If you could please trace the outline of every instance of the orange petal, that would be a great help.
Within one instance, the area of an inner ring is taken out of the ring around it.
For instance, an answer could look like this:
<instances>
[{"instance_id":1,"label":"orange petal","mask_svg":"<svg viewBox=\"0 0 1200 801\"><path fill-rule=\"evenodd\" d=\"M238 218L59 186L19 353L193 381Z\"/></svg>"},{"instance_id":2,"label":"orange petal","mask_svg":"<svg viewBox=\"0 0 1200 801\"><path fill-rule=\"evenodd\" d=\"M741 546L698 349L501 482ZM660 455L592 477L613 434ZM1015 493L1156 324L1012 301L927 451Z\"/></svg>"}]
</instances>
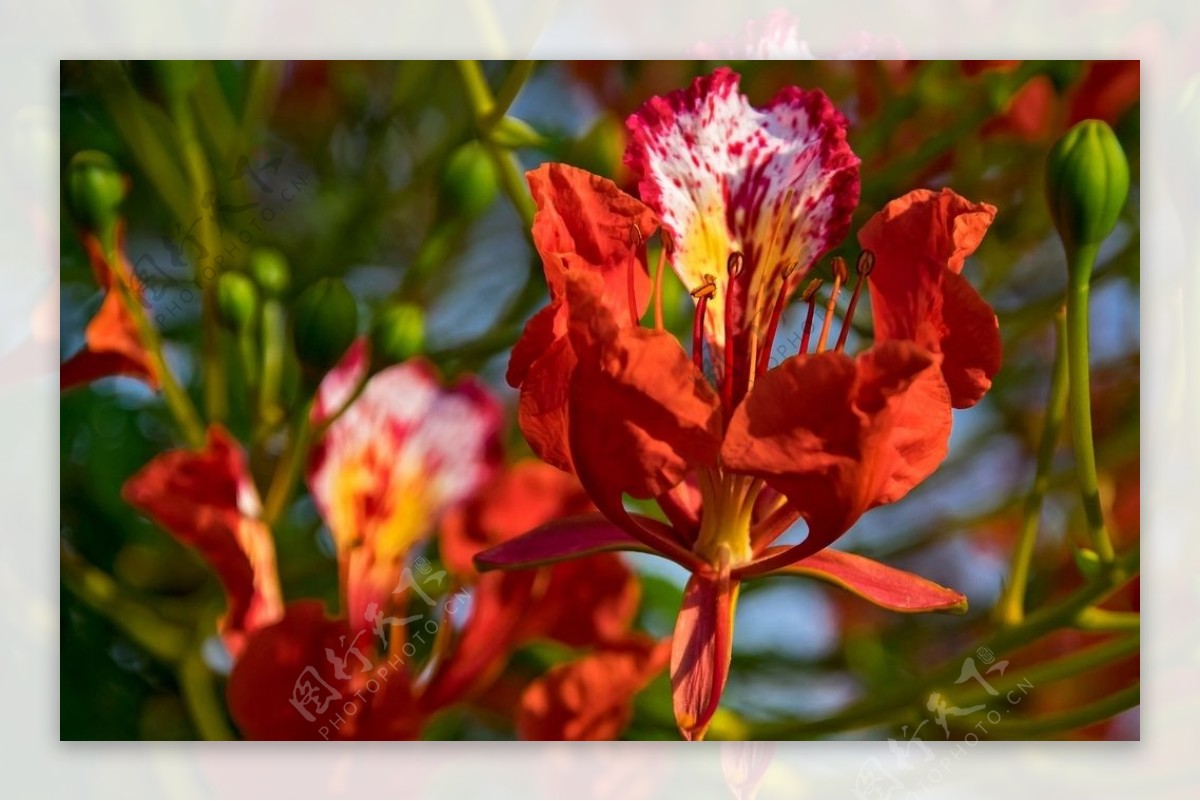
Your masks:
<instances>
[{"instance_id":1,"label":"orange petal","mask_svg":"<svg viewBox=\"0 0 1200 801\"><path fill-rule=\"evenodd\" d=\"M717 708L724 689L732 653L733 621L738 589L738 582L731 582L727 572L720 576L693 575L687 585L673 635L670 669L675 717L682 735L689 740L702 739Z\"/></svg>"},{"instance_id":2,"label":"orange petal","mask_svg":"<svg viewBox=\"0 0 1200 801\"><path fill-rule=\"evenodd\" d=\"M580 359L571 383L569 427L572 457L579 477L592 496L612 500L624 493L647 499L673 488L694 466L714 464L720 445L720 404L715 394L672 335L640 328L620 328L600 301L595 278L571 275L568 281L571 342Z\"/></svg>"},{"instance_id":3,"label":"orange petal","mask_svg":"<svg viewBox=\"0 0 1200 801\"><path fill-rule=\"evenodd\" d=\"M762 376L730 420L721 456L728 468L764 478L770 486L784 494L810 526L803 553L814 553L839 537L866 511L878 505L896 501L935 470L945 456L951 425L950 395L938 368L938 358L911 342L889 341L875 346L855 359L833 352L793 357Z\"/></svg>"},{"instance_id":4,"label":"orange petal","mask_svg":"<svg viewBox=\"0 0 1200 801\"><path fill-rule=\"evenodd\" d=\"M283 609L276 567L274 544L269 529L258 519L259 500L250 480L241 450L222 428L213 425L209 430L203 451L175 450L160 454L126 482L122 490L123 498L181 541L198 549L222 582L227 596L227 611L218 626L230 651L236 658L248 633L279 620Z\"/></svg>"},{"instance_id":5,"label":"orange petal","mask_svg":"<svg viewBox=\"0 0 1200 801\"><path fill-rule=\"evenodd\" d=\"M525 740L616 740L627 726L632 715L632 700L666 666L670 649L666 642L658 643L646 637L633 636L622 642L608 645L572 662L557 665L527 687L521 697L516 719L517 736Z\"/></svg>"},{"instance_id":6,"label":"orange petal","mask_svg":"<svg viewBox=\"0 0 1200 801\"><path fill-rule=\"evenodd\" d=\"M876 343L894 339L912 340L932 351L947 355L942 365L956 408L972 406L988 389L1001 361L1001 345L995 313L967 282L950 277L961 272L967 257L975 251L997 212L990 204L969 202L946 188L939 193L919 189L889 203L858 232L861 245L875 253L875 265L869 281Z\"/></svg>"},{"instance_id":7,"label":"orange petal","mask_svg":"<svg viewBox=\"0 0 1200 801\"><path fill-rule=\"evenodd\" d=\"M533 226L533 240L542 259L552 300L564 295L566 276L574 271L587 271L602 278L604 302L623 320L640 319L648 304L650 283L645 261L645 242L658 228L658 219L645 204L622 191L611 180L565 164L546 163L526 175L537 210Z\"/></svg>"},{"instance_id":8,"label":"orange petal","mask_svg":"<svg viewBox=\"0 0 1200 801\"><path fill-rule=\"evenodd\" d=\"M920 612L943 611L962 613L967 610L967 599L959 592L939 585L920 576L879 563L866 557L826 548L787 567L779 569L780 573L808 576L836 585L880 607L899 612Z\"/></svg>"},{"instance_id":9,"label":"orange petal","mask_svg":"<svg viewBox=\"0 0 1200 801\"><path fill-rule=\"evenodd\" d=\"M477 575L473 562L474 557L482 551L513 541L549 522L579 515L591 508L590 502L576 478L544 463L531 458L516 463L500 473L468 502L447 512L442 521L439 550L443 563L468 583Z\"/></svg>"}]
</instances>

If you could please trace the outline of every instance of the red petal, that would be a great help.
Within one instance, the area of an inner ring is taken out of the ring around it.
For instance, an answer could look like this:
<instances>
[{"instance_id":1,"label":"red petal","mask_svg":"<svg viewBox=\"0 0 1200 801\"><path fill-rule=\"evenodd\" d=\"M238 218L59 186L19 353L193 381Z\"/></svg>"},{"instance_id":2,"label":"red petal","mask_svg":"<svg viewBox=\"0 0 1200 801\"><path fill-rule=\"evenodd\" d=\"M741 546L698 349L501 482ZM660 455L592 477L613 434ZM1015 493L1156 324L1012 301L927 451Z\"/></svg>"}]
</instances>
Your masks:
<instances>
[{"instance_id":1,"label":"red petal","mask_svg":"<svg viewBox=\"0 0 1200 801\"><path fill-rule=\"evenodd\" d=\"M638 328L620 328L599 299L595 277L569 276L570 338L579 359L571 384L569 425L572 457L579 477L592 496L612 500L624 493L648 499L672 488L695 466L714 464L719 449L720 407L717 397L675 339L667 333Z\"/></svg>"},{"instance_id":2,"label":"red petal","mask_svg":"<svg viewBox=\"0 0 1200 801\"><path fill-rule=\"evenodd\" d=\"M557 665L527 687L521 698L516 720L517 735L523 740L613 740L620 736L631 719L633 697L667 666L669 646L644 637L632 637L624 642L607 646L575 661Z\"/></svg>"},{"instance_id":3,"label":"red petal","mask_svg":"<svg viewBox=\"0 0 1200 801\"><path fill-rule=\"evenodd\" d=\"M126 482L121 492L125 500L183 542L198 549L222 582L227 596L227 612L218 626L230 650L237 657L246 634L278 620L283 610L276 568L274 545L269 529L257 519L259 504L242 455L235 442L219 426L210 427L203 451L175 450L159 455Z\"/></svg>"},{"instance_id":4,"label":"red petal","mask_svg":"<svg viewBox=\"0 0 1200 801\"><path fill-rule=\"evenodd\" d=\"M918 612L947 611L963 613L967 610L967 599L959 592L939 585L920 576L887 566L865 557L827 548L779 570L778 572L808 576L834 584L880 607L899 612Z\"/></svg>"},{"instance_id":5,"label":"red petal","mask_svg":"<svg viewBox=\"0 0 1200 801\"><path fill-rule=\"evenodd\" d=\"M591 508L590 501L575 478L543 462L528 458L517 463L502 472L469 502L448 512L442 521L439 551L444 563L468 584L477 575L472 561L475 555L486 549L515 539L549 521L582 513Z\"/></svg>"},{"instance_id":6,"label":"red petal","mask_svg":"<svg viewBox=\"0 0 1200 801\"><path fill-rule=\"evenodd\" d=\"M551 639L579 648L616 641L626 635L637 611L641 595L637 577L617 554L599 554L556 565L548 570L548 580L536 584L526 612L522 616L520 640Z\"/></svg>"},{"instance_id":7,"label":"red petal","mask_svg":"<svg viewBox=\"0 0 1200 801\"><path fill-rule=\"evenodd\" d=\"M869 282L876 343L892 339L911 340L946 357L942 365L956 408L971 407L987 390L1000 364L1000 340L994 312L967 282L949 277L962 271L966 258L978 247L997 210L986 203L971 203L947 189L938 193L919 189L889 203L883 210L872 217L859 233L860 244L875 253L875 266Z\"/></svg>"},{"instance_id":8,"label":"red petal","mask_svg":"<svg viewBox=\"0 0 1200 801\"><path fill-rule=\"evenodd\" d=\"M108 376L123 375L141 379L154 389L158 387L157 375L149 355L141 343L134 321L117 291L112 289L107 292L99 310L86 327L84 348L60 366L60 389L65 390Z\"/></svg>"},{"instance_id":9,"label":"red petal","mask_svg":"<svg viewBox=\"0 0 1200 801\"><path fill-rule=\"evenodd\" d=\"M535 454L548 463L566 472L574 472L569 442L569 389L576 363L576 357L567 338L563 337L554 341L541 356L530 365L522 384L518 410L518 425Z\"/></svg>"},{"instance_id":10,"label":"red petal","mask_svg":"<svg viewBox=\"0 0 1200 801\"><path fill-rule=\"evenodd\" d=\"M834 352L794 357L763 375L731 419L722 451L723 462L732 470L757 475L788 498L809 524L809 535L804 544L804 553L813 553L838 538L868 509L900 498L937 468L946 453L951 424L949 393L939 371L937 357L910 342L892 341L879 344L856 359Z\"/></svg>"},{"instance_id":11,"label":"red petal","mask_svg":"<svg viewBox=\"0 0 1200 801\"><path fill-rule=\"evenodd\" d=\"M566 275L573 271L588 271L603 278L603 301L622 320L632 320L631 306L640 320L648 303L650 284L645 262L645 242L658 228L657 218L645 204L622 191L610 180L566 164L548 163L526 174L537 209L533 227L533 239L543 262L552 300L564 296Z\"/></svg>"},{"instance_id":12,"label":"red petal","mask_svg":"<svg viewBox=\"0 0 1200 801\"><path fill-rule=\"evenodd\" d=\"M638 551L649 550L640 541L633 538L600 514L589 514L555 521L477 554L474 561L479 570L514 569L536 567L602 552L615 550Z\"/></svg>"},{"instance_id":13,"label":"red petal","mask_svg":"<svg viewBox=\"0 0 1200 801\"><path fill-rule=\"evenodd\" d=\"M738 585L730 580L728 574L717 578L694 573L687 585L673 635L671 659L671 679L675 717L681 733L688 740L701 740L717 708L726 682L732 651L733 621Z\"/></svg>"},{"instance_id":14,"label":"red petal","mask_svg":"<svg viewBox=\"0 0 1200 801\"><path fill-rule=\"evenodd\" d=\"M252 635L230 676L227 692L230 713L244 736L250 739L279 740L342 739L410 739L418 736L424 719L411 693L407 671L374 654L369 629L354 633L344 620L327 618L322 603L309 600L289 605L281 621ZM345 662L339 679L335 660Z\"/></svg>"},{"instance_id":15,"label":"red petal","mask_svg":"<svg viewBox=\"0 0 1200 801\"><path fill-rule=\"evenodd\" d=\"M565 307L560 303L556 302L540 310L526 323L521 336L513 347L506 375L506 382L514 388L520 388L525 381L531 367L554 343L558 339L566 335L566 323L567 317Z\"/></svg>"}]
</instances>

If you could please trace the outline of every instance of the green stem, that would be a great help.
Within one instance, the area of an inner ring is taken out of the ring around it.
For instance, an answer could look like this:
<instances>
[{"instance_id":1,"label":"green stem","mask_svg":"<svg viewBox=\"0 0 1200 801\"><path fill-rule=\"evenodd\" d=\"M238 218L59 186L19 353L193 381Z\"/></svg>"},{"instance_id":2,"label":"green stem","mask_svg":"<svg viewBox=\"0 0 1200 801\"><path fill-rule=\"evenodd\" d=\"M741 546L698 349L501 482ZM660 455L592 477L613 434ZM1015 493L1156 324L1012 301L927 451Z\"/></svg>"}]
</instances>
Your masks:
<instances>
[{"instance_id":1,"label":"green stem","mask_svg":"<svg viewBox=\"0 0 1200 801\"><path fill-rule=\"evenodd\" d=\"M903 718L926 699L932 690L952 683L958 676L964 660L974 656L979 649L986 647L998 654L1004 654L1030 643L1059 628L1072 625L1079 612L1111 594L1119 585L1117 577L1133 575L1137 570L1140 554L1136 549L1120 556L1115 563L1119 570L1109 574L1102 574L1053 606L1046 607L1025 618L1020 624L1003 630L963 651L926 676L916 678L891 691L861 701L830 717L813 721L783 721L755 727L753 739L791 739L820 736L891 723Z\"/></svg>"},{"instance_id":2,"label":"green stem","mask_svg":"<svg viewBox=\"0 0 1200 801\"><path fill-rule=\"evenodd\" d=\"M520 60L514 62L510 71L497 93L492 107L482 122L485 130L489 130L503 119L520 91L531 76L536 65L536 60Z\"/></svg>"},{"instance_id":3,"label":"green stem","mask_svg":"<svg viewBox=\"0 0 1200 801\"><path fill-rule=\"evenodd\" d=\"M502 187L522 219L526 235L530 237L535 208L532 198L524 184L520 167L514 154L496 145L490 138L491 119L497 108L501 108L494 99L482 70L476 60L461 60L456 62L472 111L472 115L480 135L480 141L496 169ZM510 90L514 97L520 86Z\"/></svg>"},{"instance_id":4,"label":"green stem","mask_svg":"<svg viewBox=\"0 0 1200 801\"><path fill-rule=\"evenodd\" d=\"M1114 552L1104 520L1099 493L1091 415L1089 349L1089 295L1090 277L1096 258L1098 245L1079 246L1068 256L1070 277L1067 299L1067 331L1070 396L1069 413L1077 476L1092 545L1103 564L1111 564L1114 559Z\"/></svg>"},{"instance_id":5,"label":"green stem","mask_svg":"<svg viewBox=\"0 0 1200 801\"><path fill-rule=\"evenodd\" d=\"M279 400L286 348L286 314L282 305L277 299L269 298L264 302L261 321L262 359L262 374L259 386L258 413L264 432L272 430L277 423L282 422L283 414L279 407Z\"/></svg>"},{"instance_id":6,"label":"green stem","mask_svg":"<svg viewBox=\"0 0 1200 801\"><path fill-rule=\"evenodd\" d=\"M177 129L190 191L191 211L199 230L198 235L201 246L212 262L206 266L201 258L197 258L197 278L202 290L202 365L204 380L205 411L211 421L223 421L227 415L226 377L222 368L216 296L216 282L221 241L215 222L204 206L205 197L215 198L211 177L188 98L180 96L171 105L171 113Z\"/></svg>"},{"instance_id":7,"label":"green stem","mask_svg":"<svg viewBox=\"0 0 1200 801\"><path fill-rule=\"evenodd\" d=\"M1010 671L1001 679L986 679L1000 696L1023 685L1036 688L1074 677L1138 652L1141 638L1135 636L1114 637L1094 646L1072 652L1060 658L1040 663L1027 670ZM995 697L981 687L975 687L972 691L952 696L956 705L964 707L987 702Z\"/></svg>"},{"instance_id":8,"label":"green stem","mask_svg":"<svg viewBox=\"0 0 1200 801\"><path fill-rule=\"evenodd\" d=\"M106 573L88 564L79 556L61 545L60 552L61 579L66 588L95 612L105 618L133 642L164 664L174 665L181 659L188 643L188 635L186 631L166 621L150 608L127 596L122 587Z\"/></svg>"},{"instance_id":9,"label":"green stem","mask_svg":"<svg viewBox=\"0 0 1200 801\"><path fill-rule=\"evenodd\" d=\"M1008 720L997 730L1007 739L1040 737L1049 733L1075 730L1110 718L1140 704L1140 682L1097 701L1062 713L1024 720L1018 718Z\"/></svg>"},{"instance_id":10,"label":"green stem","mask_svg":"<svg viewBox=\"0 0 1200 801\"><path fill-rule=\"evenodd\" d=\"M1140 614L1136 612L1119 612L1090 607L1078 613L1075 622L1075 626L1082 630L1094 632L1140 632Z\"/></svg>"},{"instance_id":11,"label":"green stem","mask_svg":"<svg viewBox=\"0 0 1200 801\"><path fill-rule=\"evenodd\" d=\"M140 302L127 283L128 276L118 270L114 270L114 286L126 310L133 318L140 342L146 350L152 362L155 374L161 387L164 402L188 445L195 448L201 446L205 439L203 423L190 398L177 381L166 360L161 339L156 328L148 320ZM107 250L109 264L119 264L122 256L114 250Z\"/></svg>"},{"instance_id":12,"label":"green stem","mask_svg":"<svg viewBox=\"0 0 1200 801\"><path fill-rule=\"evenodd\" d=\"M1066 412L1068 383L1066 322L1064 310L1060 309L1054 318L1056 341L1056 348L1042 434L1037 457L1035 478L1025 502L1021 527L1014 552L1012 569L1007 587L997 606L997 618L1005 625L1016 625L1024 616L1024 601L1036 542L1043 503L1050 482L1050 470Z\"/></svg>"},{"instance_id":13,"label":"green stem","mask_svg":"<svg viewBox=\"0 0 1200 801\"><path fill-rule=\"evenodd\" d=\"M177 675L179 680L181 693L197 730L203 739L211 741L226 741L236 739L226 720L223 703L215 684L212 672L204 661L199 643L189 650L180 663Z\"/></svg>"},{"instance_id":14,"label":"green stem","mask_svg":"<svg viewBox=\"0 0 1200 801\"><path fill-rule=\"evenodd\" d=\"M311 438L310 417L312 400L303 403L297 414L293 424L291 437L273 476L264 505L263 520L267 526L273 528L289 502L308 453Z\"/></svg>"}]
</instances>

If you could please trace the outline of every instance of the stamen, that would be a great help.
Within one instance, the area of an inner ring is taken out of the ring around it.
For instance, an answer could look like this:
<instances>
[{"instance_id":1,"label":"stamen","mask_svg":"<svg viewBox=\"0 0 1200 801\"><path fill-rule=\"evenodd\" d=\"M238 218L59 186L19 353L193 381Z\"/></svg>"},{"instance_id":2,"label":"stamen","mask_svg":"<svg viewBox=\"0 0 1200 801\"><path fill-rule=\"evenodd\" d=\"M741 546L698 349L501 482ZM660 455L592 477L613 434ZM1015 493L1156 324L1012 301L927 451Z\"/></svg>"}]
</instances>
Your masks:
<instances>
[{"instance_id":1,"label":"stamen","mask_svg":"<svg viewBox=\"0 0 1200 801\"><path fill-rule=\"evenodd\" d=\"M823 282L820 278L814 278L804 290L801 297L807 304L807 309L801 342L799 347L798 354L807 354L814 319L816 294Z\"/></svg>"},{"instance_id":2,"label":"stamen","mask_svg":"<svg viewBox=\"0 0 1200 801\"><path fill-rule=\"evenodd\" d=\"M739 277L744 265L744 257L740 251L732 251L727 260L727 279L725 296L724 321L725 325L724 360L722 367L722 382L721 386L723 403L727 410L732 410L734 393L734 364L735 358L733 329L731 324L733 312L733 303L735 279Z\"/></svg>"},{"instance_id":3,"label":"stamen","mask_svg":"<svg viewBox=\"0 0 1200 801\"><path fill-rule=\"evenodd\" d=\"M862 288L874 267L874 256L871 250L863 250L856 263L856 279L854 289L842 325L835 348L835 352L843 352L846 343Z\"/></svg>"},{"instance_id":4,"label":"stamen","mask_svg":"<svg viewBox=\"0 0 1200 801\"><path fill-rule=\"evenodd\" d=\"M698 371L703 372L703 330L708 301L716 293L715 277L707 274L703 276L706 283L691 293L698 301L693 326L693 361Z\"/></svg>"},{"instance_id":5,"label":"stamen","mask_svg":"<svg viewBox=\"0 0 1200 801\"><path fill-rule=\"evenodd\" d=\"M637 254L635 252L629 263L629 268L627 272L628 280L628 300L632 325L636 327L640 325L640 320L638 316L635 286L635 272L638 262ZM635 250L643 244L643 238L639 226L633 222L630 233L630 245Z\"/></svg>"},{"instance_id":6,"label":"stamen","mask_svg":"<svg viewBox=\"0 0 1200 801\"><path fill-rule=\"evenodd\" d=\"M655 328L658 332L664 329L663 317L663 299L662 295L663 275L666 264L666 255L671 246L670 235L664 230L660 230L660 253L655 278L654 292L655 306Z\"/></svg>"},{"instance_id":7,"label":"stamen","mask_svg":"<svg viewBox=\"0 0 1200 801\"><path fill-rule=\"evenodd\" d=\"M816 349L817 353L824 352L836 309L837 298L843 283L848 278L848 271L845 260L840 257L835 257L832 262L832 269L834 280L830 295L826 305L826 312Z\"/></svg>"},{"instance_id":8,"label":"stamen","mask_svg":"<svg viewBox=\"0 0 1200 801\"><path fill-rule=\"evenodd\" d=\"M798 266L798 262L793 262L785 271L781 280L779 292L770 317L763 343L763 353L758 362L757 374L762 375L769 367L770 353L787 299L787 286L792 274Z\"/></svg>"}]
</instances>

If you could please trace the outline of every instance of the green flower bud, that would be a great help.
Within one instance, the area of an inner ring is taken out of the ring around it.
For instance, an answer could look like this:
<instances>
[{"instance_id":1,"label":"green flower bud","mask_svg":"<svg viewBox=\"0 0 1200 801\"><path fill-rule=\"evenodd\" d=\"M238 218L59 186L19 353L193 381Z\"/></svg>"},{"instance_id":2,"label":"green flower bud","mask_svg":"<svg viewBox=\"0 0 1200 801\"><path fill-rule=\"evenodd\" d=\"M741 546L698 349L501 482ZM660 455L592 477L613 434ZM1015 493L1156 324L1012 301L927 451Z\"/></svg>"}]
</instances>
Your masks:
<instances>
[{"instance_id":1,"label":"green flower bud","mask_svg":"<svg viewBox=\"0 0 1200 801\"><path fill-rule=\"evenodd\" d=\"M290 283L290 273L286 259L282 253L272 248L257 248L249 255L249 271L266 296L277 298L285 293Z\"/></svg>"},{"instance_id":2,"label":"green flower bud","mask_svg":"<svg viewBox=\"0 0 1200 801\"><path fill-rule=\"evenodd\" d=\"M448 160L441 178L441 189L442 195L450 210L459 215L469 218L476 217L489 207L498 193L498 180L494 166L482 145L475 140L458 147Z\"/></svg>"},{"instance_id":3,"label":"green flower bud","mask_svg":"<svg viewBox=\"0 0 1200 801\"><path fill-rule=\"evenodd\" d=\"M402 362L422 352L424 345L425 328L423 310L416 305L400 303L388 306L378 314L372 324L370 335L372 370L377 371L391 365Z\"/></svg>"},{"instance_id":4,"label":"green flower bud","mask_svg":"<svg viewBox=\"0 0 1200 801\"><path fill-rule=\"evenodd\" d=\"M70 161L67 177L67 200L72 214L82 227L100 235L106 235L116 223L119 216L119 208L127 192L126 182L113 159L105 153L90 150L77 153Z\"/></svg>"},{"instance_id":5,"label":"green flower bud","mask_svg":"<svg viewBox=\"0 0 1200 801\"><path fill-rule=\"evenodd\" d=\"M293 309L292 332L296 353L302 363L316 373L323 374L336 364L355 339L358 326L356 301L342 281L330 278L323 278L310 286L300 295Z\"/></svg>"},{"instance_id":6,"label":"green flower bud","mask_svg":"<svg viewBox=\"0 0 1200 801\"><path fill-rule=\"evenodd\" d=\"M1129 169L1126 157L1113 131L1106 123L1095 120L1085 120L1072 127L1052 148L1047 160L1046 189L1050 212L1068 253L1074 253L1078 248L1098 246L1114 229L1129 191Z\"/></svg>"},{"instance_id":7,"label":"green flower bud","mask_svg":"<svg viewBox=\"0 0 1200 801\"><path fill-rule=\"evenodd\" d=\"M256 319L258 308L258 293L254 283L248 276L237 272L227 272L220 275L217 285L217 303L221 322L232 331L239 334L247 331Z\"/></svg>"}]
</instances>

